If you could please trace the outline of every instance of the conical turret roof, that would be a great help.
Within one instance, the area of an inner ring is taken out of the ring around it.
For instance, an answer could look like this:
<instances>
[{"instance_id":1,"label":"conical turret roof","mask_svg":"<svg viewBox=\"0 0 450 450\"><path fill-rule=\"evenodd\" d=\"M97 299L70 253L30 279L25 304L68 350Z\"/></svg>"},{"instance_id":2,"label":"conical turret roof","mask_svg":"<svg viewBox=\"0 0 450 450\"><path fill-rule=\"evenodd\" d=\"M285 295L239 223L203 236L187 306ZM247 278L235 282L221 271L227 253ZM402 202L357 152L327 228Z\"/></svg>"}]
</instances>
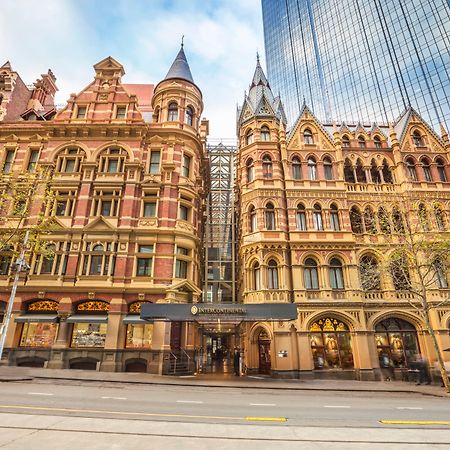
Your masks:
<instances>
[{"instance_id":1,"label":"conical turret roof","mask_svg":"<svg viewBox=\"0 0 450 450\"><path fill-rule=\"evenodd\" d=\"M189 65L186 58L182 44L180 49L165 78L165 80L174 79L183 79L195 84L190 69Z\"/></svg>"}]
</instances>

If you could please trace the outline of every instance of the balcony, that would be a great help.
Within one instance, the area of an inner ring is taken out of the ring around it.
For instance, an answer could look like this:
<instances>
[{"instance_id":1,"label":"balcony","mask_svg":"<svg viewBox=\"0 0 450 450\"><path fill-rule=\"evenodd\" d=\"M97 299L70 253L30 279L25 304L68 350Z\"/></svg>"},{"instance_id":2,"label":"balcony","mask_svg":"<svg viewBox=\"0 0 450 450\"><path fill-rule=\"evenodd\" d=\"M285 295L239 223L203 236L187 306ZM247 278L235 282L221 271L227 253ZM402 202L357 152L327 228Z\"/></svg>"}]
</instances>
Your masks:
<instances>
[{"instance_id":1,"label":"balcony","mask_svg":"<svg viewBox=\"0 0 450 450\"><path fill-rule=\"evenodd\" d=\"M355 183L346 183L346 187L348 192L361 192L378 193L382 192L387 193L391 193L395 191L395 186L392 184L377 184Z\"/></svg>"},{"instance_id":2,"label":"balcony","mask_svg":"<svg viewBox=\"0 0 450 450\"><path fill-rule=\"evenodd\" d=\"M244 303L260 303L281 302L285 303L290 302L289 294L289 290L282 290L279 289L275 290L268 290L252 291L248 291L243 294L243 299Z\"/></svg>"}]
</instances>

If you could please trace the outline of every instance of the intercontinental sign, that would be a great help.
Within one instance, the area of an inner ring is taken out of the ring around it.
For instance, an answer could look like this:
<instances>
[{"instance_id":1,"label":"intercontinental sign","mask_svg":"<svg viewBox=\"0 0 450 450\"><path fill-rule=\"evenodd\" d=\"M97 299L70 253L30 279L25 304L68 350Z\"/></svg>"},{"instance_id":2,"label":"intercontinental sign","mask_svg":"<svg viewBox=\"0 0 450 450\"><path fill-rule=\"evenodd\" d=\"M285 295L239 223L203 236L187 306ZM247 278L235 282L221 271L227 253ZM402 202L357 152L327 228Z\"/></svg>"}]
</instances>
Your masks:
<instances>
[{"instance_id":1,"label":"intercontinental sign","mask_svg":"<svg viewBox=\"0 0 450 450\"><path fill-rule=\"evenodd\" d=\"M141 305L141 319L149 321L209 321L214 322L220 320L238 321L266 321L293 320L297 318L297 307L295 304L273 303L251 304L233 304L211 303L183 304L152 304L150 303Z\"/></svg>"}]
</instances>

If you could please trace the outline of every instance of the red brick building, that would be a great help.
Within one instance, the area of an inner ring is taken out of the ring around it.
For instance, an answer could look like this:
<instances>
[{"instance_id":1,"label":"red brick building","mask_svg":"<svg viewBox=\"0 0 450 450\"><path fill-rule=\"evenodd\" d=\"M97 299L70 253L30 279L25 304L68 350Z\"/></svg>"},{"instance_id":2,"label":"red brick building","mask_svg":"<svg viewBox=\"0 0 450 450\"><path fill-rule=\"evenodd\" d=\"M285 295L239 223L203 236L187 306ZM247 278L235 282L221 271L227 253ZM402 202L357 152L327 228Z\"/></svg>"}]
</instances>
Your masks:
<instances>
[{"instance_id":1,"label":"red brick building","mask_svg":"<svg viewBox=\"0 0 450 450\"><path fill-rule=\"evenodd\" d=\"M100 370L143 370L157 373L163 371L164 353L182 347L189 351L188 339L191 332L188 324L145 324L138 318L142 302L195 302L201 294L201 276L202 221L208 169L204 151L209 122L200 119L203 108L202 93L194 82L182 47L166 76L159 84L123 84L125 71L121 64L109 56L96 64L94 81L77 94L72 94L64 108L56 112L53 100L57 88L51 71L36 82L33 88L28 88L8 62L0 68L0 162L3 168L2 183L4 189L8 179L18 173L35 170L40 166L49 170L55 200L40 210L55 217L56 229L45 238L54 249L54 256L30 255L30 272L20 283L7 336L6 347L10 364L46 366L57 368L96 368ZM0 301L8 302L12 279L8 255L5 251L0 257ZM14 219L12 210L0 226L10 226Z\"/></svg>"}]
</instances>

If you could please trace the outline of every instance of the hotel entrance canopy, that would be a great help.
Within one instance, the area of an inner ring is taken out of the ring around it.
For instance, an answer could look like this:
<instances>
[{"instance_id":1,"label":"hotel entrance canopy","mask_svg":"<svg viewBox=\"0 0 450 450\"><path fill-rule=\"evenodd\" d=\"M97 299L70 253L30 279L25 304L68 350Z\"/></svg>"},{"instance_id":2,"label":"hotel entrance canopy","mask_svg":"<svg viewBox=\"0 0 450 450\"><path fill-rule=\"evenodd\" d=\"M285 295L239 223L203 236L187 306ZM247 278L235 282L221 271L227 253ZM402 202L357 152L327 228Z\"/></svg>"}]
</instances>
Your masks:
<instances>
[{"instance_id":1,"label":"hotel entrance canopy","mask_svg":"<svg viewBox=\"0 0 450 450\"><path fill-rule=\"evenodd\" d=\"M204 322L214 322L218 321L235 323L244 321L248 322L261 321L276 321L293 320L297 319L297 305L289 303L235 304L213 303L179 304L167 304L143 304L141 307L141 319L149 321L159 320L160 321L181 321Z\"/></svg>"}]
</instances>

